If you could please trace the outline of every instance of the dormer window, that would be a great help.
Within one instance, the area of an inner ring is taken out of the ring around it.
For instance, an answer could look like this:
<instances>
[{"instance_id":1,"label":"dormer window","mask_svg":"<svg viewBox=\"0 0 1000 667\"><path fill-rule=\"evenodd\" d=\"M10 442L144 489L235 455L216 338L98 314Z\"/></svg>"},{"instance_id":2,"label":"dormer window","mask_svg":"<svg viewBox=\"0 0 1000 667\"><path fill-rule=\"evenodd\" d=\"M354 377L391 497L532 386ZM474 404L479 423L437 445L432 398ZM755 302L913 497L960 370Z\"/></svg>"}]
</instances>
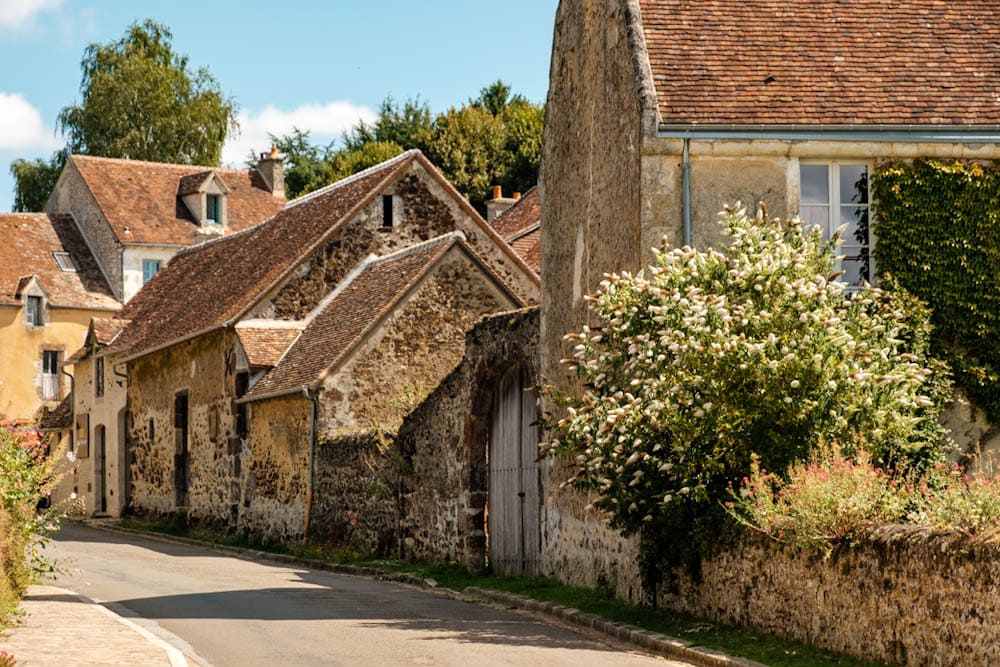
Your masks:
<instances>
[{"instance_id":1,"label":"dormer window","mask_svg":"<svg viewBox=\"0 0 1000 667\"><path fill-rule=\"evenodd\" d=\"M223 233L224 228L227 224L227 207L226 196L231 190L214 169L187 175L181 178L179 183L178 194L194 218L201 227L200 231L204 233L215 234Z\"/></svg>"},{"instance_id":2,"label":"dormer window","mask_svg":"<svg viewBox=\"0 0 1000 667\"><path fill-rule=\"evenodd\" d=\"M221 195L217 194L206 194L206 213L205 218L206 222L218 224L222 224Z\"/></svg>"},{"instance_id":3,"label":"dormer window","mask_svg":"<svg viewBox=\"0 0 1000 667\"><path fill-rule=\"evenodd\" d=\"M43 302L41 296L26 296L26 312L25 317L26 323L32 326L43 326Z\"/></svg>"}]
</instances>

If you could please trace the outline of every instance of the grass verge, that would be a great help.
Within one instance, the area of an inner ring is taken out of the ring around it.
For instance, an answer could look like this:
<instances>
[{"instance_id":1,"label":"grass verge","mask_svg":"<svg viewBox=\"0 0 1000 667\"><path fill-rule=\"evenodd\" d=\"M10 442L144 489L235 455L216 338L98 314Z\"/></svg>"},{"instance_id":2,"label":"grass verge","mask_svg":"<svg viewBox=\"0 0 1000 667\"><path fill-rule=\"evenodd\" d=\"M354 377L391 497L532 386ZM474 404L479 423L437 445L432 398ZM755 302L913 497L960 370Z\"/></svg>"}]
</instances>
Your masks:
<instances>
[{"instance_id":1,"label":"grass verge","mask_svg":"<svg viewBox=\"0 0 1000 667\"><path fill-rule=\"evenodd\" d=\"M549 577L516 577L472 574L457 565L435 565L366 558L348 550L320 544L304 543L292 545L252 541L240 537L223 535L204 529L184 526L182 522L153 522L129 518L117 523L120 528L178 536L218 544L292 555L299 557L380 569L435 580L440 587L461 591L470 586L496 589L574 608L615 621L633 625L732 655L780 667L806 667L818 665L873 666L882 664L862 660L795 641L783 639L744 628L724 625L668 610L634 606L596 590L567 586Z\"/></svg>"}]
</instances>

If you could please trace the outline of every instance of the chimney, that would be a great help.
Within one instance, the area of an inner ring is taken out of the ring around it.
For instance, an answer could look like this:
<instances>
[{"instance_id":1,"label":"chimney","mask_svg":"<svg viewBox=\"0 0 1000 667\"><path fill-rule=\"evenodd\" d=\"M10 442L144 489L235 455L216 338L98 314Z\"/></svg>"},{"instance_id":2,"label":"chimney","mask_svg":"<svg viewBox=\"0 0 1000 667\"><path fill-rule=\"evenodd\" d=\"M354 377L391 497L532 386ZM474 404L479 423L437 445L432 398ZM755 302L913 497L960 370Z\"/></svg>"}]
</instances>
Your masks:
<instances>
[{"instance_id":1,"label":"chimney","mask_svg":"<svg viewBox=\"0 0 1000 667\"><path fill-rule=\"evenodd\" d=\"M272 147L270 153L261 153L257 168L268 188L274 197L285 199L284 176L284 156L281 155L276 147Z\"/></svg>"},{"instance_id":2,"label":"chimney","mask_svg":"<svg viewBox=\"0 0 1000 667\"><path fill-rule=\"evenodd\" d=\"M496 184L493 188L492 199L486 201L487 213L487 222L493 222L517 202L519 198L519 193L516 193L514 198L507 198L503 197L502 186Z\"/></svg>"}]
</instances>

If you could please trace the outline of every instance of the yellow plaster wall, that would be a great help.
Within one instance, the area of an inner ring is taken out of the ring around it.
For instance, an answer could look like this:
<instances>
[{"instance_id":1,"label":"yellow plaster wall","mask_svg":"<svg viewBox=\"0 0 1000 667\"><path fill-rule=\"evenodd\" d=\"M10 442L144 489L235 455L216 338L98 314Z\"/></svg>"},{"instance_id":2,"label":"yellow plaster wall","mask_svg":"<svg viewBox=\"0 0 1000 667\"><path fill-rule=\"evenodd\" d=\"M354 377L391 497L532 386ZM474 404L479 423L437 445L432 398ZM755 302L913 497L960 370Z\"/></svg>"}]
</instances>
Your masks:
<instances>
[{"instance_id":1,"label":"yellow plaster wall","mask_svg":"<svg viewBox=\"0 0 1000 667\"><path fill-rule=\"evenodd\" d=\"M43 403L40 396L41 355L43 349L62 349L62 361L81 347L91 318L97 316L106 316L107 312L78 309L48 308L49 324L37 327L30 327L25 324L23 307L0 307L0 415L10 418L32 418ZM63 376L62 393L63 398L69 391L69 379Z\"/></svg>"}]
</instances>

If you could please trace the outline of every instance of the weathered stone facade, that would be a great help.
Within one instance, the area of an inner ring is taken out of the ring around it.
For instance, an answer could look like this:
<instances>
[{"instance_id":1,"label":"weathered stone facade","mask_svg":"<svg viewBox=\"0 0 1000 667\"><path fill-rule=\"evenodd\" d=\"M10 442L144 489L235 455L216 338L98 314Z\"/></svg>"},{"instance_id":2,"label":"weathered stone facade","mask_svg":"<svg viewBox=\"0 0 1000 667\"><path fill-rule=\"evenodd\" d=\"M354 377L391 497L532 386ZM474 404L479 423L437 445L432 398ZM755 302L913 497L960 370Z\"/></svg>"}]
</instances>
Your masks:
<instances>
[{"instance_id":1,"label":"weathered stone facade","mask_svg":"<svg viewBox=\"0 0 1000 667\"><path fill-rule=\"evenodd\" d=\"M694 582L679 572L674 592L660 591L659 604L729 624L738 624L858 656L895 664L930 665L992 665L1000 661L1000 626L994 621L1000 614L1000 555L995 546L971 545L960 535L934 534L924 529L885 527L869 541L840 550L827 560L818 552L779 545L764 538L749 536L739 547L703 561L700 582Z\"/></svg>"},{"instance_id":2,"label":"weathered stone facade","mask_svg":"<svg viewBox=\"0 0 1000 667\"><path fill-rule=\"evenodd\" d=\"M405 419L397 439L400 452L407 467L402 486L401 511L402 553L407 558L434 561L457 561L472 570L482 570L486 555L485 514L488 492L487 433L490 408L496 384L509 368L516 366L526 369L533 382L538 380L538 309L530 309L483 318L465 336L465 354L461 364L443 380L424 402Z\"/></svg>"},{"instance_id":3,"label":"weathered stone facade","mask_svg":"<svg viewBox=\"0 0 1000 667\"><path fill-rule=\"evenodd\" d=\"M641 230L641 160L645 126L655 121L655 104L651 89L639 88L636 69L641 65L632 56L632 41L642 36L634 32L634 6L616 0L598 0L594 2L561 2L557 11L545 119L540 190L542 205L541 245L542 285L541 307L542 375L551 379L564 376L558 360L566 355L562 336L588 319L584 296L597 290L604 273L637 267L644 255Z\"/></svg>"},{"instance_id":4,"label":"weathered stone facade","mask_svg":"<svg viewBox=\"0 0 1000 667\"><path fill-rule=\"evenodd\" d=\"M71 212L79 228L108 282L116 298L120 300L124 300L122 266L120 255L122 247L109 224L102 214L99 205L73 161L68 160L46 204L45 212L52 214Z\"/></svg>"},{"instance_id":5,"label":"weathered stone facade","mask_svg":"<svg viewBox=\"0 0 1000 667\"><path fill-rule=\"evenodd\" d=\"M128 365L128 409L132 417L128 437L131 478L131 508L136 512L171 513L180 508L199 521L222 526L234 526L240 500L239 481L241 449L235 433L235 381L237 369L237 339L232 330L219 330L130 361ZM187 501L178 502L176 480L181 433L176 406L180 395L187 396Z\"/></svg>"},{"instance_id":6,"label":"weathered stone facade","mask_svg":"<svg viewBox=\"0 0 1000 667\"><path fill-rule=\"evenodd\" d=\"M393 227L383 227L383 199L376 198L359 212L320 249L298 267L290 278L261 300L248 317L297 320L303 318L368 255L382 255L454 231L461 231L471 246L480 253L491 269L504 279L527 302L537 302L538 287L525 272L513 264L512 257L501 252L496 245L503 240L486 238L486 232L472 220L471 214L454 203L452 194L447 192L415 161L409 169L385 189L386 195L398 199L400 210L393 213Z\"/></svg>"}]
</instances>

